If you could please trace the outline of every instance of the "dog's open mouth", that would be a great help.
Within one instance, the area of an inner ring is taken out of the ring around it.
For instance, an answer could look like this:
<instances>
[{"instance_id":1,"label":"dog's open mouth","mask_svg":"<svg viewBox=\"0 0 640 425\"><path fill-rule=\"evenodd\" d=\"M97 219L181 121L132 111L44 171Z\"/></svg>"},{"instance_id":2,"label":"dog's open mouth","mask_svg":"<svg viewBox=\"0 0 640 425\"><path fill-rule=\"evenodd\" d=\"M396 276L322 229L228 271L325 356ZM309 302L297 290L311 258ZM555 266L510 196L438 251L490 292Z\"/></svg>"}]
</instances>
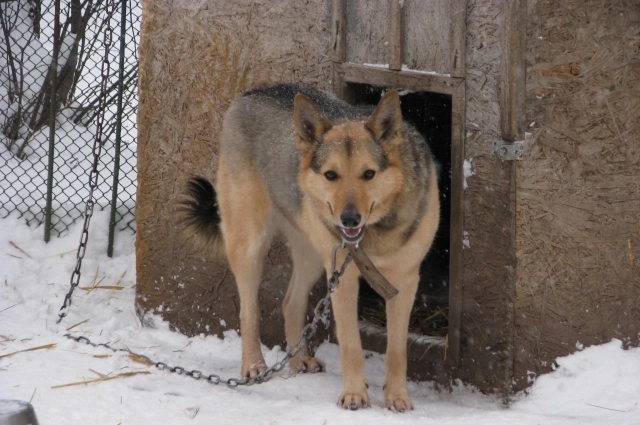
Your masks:
<instances>
[{"instance_id":1,"label":"dog's open mouth","mask_svg":"<svg viewBox=\"0 0 640 425\"><path fill-rule=\"evenodd\" d=\"M358 243L361 239L364 233L364 227L350 228L339 226L339 229L341 236L345 242L350 243Z\"/></svg>"}]
</instances>

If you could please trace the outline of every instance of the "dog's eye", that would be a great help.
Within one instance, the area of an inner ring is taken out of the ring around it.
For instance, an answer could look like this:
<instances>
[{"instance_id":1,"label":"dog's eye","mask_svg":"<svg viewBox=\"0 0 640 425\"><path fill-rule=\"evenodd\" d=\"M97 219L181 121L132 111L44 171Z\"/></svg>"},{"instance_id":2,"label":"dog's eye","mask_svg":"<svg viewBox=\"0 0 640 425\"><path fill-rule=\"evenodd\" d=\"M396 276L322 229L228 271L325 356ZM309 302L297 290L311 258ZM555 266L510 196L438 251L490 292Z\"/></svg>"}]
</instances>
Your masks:
<instances>
[{"instance_id":1,"label":"dog's eye","mask_svg":"<svg viewBox=\"0 0 640 425\"><path fill-rule=\"evenodd\" d=\"M374 170L368 169L363 173L362 178L365 180L372 180L374 177L376 173Z\"/></svg>"},{"instance_id":2,"label":"dog's eye","mask_svg":"<svg viewBox=\"0 0 640 425\"><path fill-rule=\"evenodd\" d=\"M331 170L324 172L324 174L325 178L329 181L334 181L338 179L338 175L335 171Z\"/></svg>"}]
</instances>

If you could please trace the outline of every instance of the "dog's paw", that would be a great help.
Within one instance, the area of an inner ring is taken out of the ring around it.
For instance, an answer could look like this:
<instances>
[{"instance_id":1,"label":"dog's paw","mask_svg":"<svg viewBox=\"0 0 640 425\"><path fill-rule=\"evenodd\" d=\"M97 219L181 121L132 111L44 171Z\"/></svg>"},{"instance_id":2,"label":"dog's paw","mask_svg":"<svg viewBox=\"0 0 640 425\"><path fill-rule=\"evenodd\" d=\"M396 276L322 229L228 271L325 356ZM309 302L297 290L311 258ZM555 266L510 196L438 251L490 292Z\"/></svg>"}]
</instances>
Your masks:
<instances>
[{"instance_id":1,"label":"dog's paw","mask_svg":"<svg viewBox=\"0 0 640 425\"><path fill-rule=\"evenodd\" d=\"M391 394L390 392L385 391L385 407L390 410L401 413L412 410L414 409L413 405L407 391L406 390Z\"/></svg>"},{"instance_id":2,"label":"dog's paw","mask_svg":"<svg viewBox=\"0 0 640 425\"><path fill-rule=\"evenodd\" d=\"M365 408L370 407L370 402L367 391L364 386L360 391L344 391L341 395L339 399L337 404L343 408L349 410L357 410L361 408Z\"/></svg>"},{"instance_id":3,"label":"dog's paw","mask_svg":"<svg viewBox=\"0 0 640 425\"><path fill-rule=\"evenodd\" d=\"M241 373L242 378L252 378L256 376L266 372L267 368L266 364L263 360L247 364L242 366Z\"/></svg>"},{"instance_id":4,"label":"dog's paw","mask_svg":"<svg viewBox=\"0 0 640 425\"><path fill-rule=\"evenodd\" d=\"M321 372L325 370L325 364L321 361L311 356L296 356L290 359L290 366L291 370L295 373L314 373Z\"/></svg>"}]
</instances>

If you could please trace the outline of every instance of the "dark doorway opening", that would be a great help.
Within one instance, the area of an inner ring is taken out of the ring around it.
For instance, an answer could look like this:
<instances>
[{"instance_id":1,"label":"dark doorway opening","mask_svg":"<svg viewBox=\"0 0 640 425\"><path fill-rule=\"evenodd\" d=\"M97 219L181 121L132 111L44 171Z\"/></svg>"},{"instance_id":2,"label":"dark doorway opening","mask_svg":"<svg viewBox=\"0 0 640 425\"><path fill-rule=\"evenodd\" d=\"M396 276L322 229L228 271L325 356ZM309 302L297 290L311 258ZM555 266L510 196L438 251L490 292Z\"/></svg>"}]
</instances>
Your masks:
<instances>
[{"instance_id":1,"label":"dark doorway opening","mask_svg":"<svg viewBox=\"0 0 640 425\"><path fill-rule=\"evenodd\" d=\"M450 243L451 181L452 95L422 91L411 91L395 88L400 92L403 118L415 127L428 144L438 164L439 177L438 181L441 208L439 228L430 251L421 264L419 286L412 312L409 331L421 335L446 337L448 331ZM360 283L359 318L366 323L382 327L386 327L385 306L384 300L364 282ZM348 83L348 100L355 105L376 105L387 88L364 84Z\"/></svg>"}]
</instances>

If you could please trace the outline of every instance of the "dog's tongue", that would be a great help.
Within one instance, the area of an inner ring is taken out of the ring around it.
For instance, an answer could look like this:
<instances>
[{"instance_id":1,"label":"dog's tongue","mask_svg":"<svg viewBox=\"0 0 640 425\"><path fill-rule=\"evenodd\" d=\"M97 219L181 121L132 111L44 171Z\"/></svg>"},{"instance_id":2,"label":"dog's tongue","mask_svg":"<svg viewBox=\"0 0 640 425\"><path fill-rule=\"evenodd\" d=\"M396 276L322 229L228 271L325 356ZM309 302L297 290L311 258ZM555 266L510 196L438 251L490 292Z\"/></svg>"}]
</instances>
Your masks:
<instances>
[{"instance_id":1,"label":"dog's tongue","mask_svg":"<svg viewBox=\"0 0 640 425\"><path fill-rule=\"evenodd\" d=\"M342 230L346 236L351 238L355 237L359 235L361 231L361 228L343 228Z\"/></svg>"}]
</instances>

